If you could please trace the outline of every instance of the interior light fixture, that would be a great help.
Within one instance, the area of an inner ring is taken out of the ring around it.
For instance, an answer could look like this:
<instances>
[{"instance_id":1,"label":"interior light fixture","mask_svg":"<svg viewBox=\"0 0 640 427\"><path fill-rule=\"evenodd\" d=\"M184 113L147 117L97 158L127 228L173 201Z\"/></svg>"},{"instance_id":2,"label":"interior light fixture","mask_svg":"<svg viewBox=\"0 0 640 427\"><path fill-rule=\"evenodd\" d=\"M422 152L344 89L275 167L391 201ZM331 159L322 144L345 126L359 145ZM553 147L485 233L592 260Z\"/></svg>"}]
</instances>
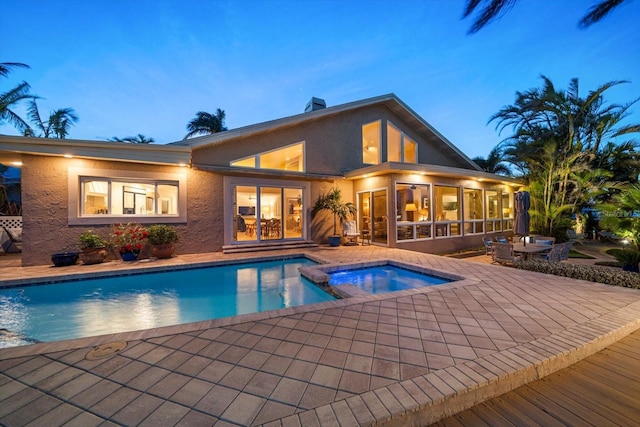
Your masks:
<instances>
[{"instance_id":1,"label":"interior light fixture","mask_svg":"<svg viewBox=\"0 0 640 427\"><path fill-rule=\"evenodd\" d=\"M414 183L410 188L411 190L415 190L417 187Z\"/></svg>"},{"instance_id":2,"label":"interior light fixture","mask_svg":"<svg viewBox=\"0 0 640 427\"><path fill-rule=\"evenodd\" d=\"M24 164L20 161L14 161L10 163L14 166L21 166Z\"/></svg>"},{"instance_id":3,"label":"interior light fixture","mask_svg":"<svg viewBox=\"0 0 640 427\"><path fill-rule=\"evenodd\" d=\"M64 156L62 157L70 159L74 157L70 154L64 154Z\"/></svg>"}]
</instances>

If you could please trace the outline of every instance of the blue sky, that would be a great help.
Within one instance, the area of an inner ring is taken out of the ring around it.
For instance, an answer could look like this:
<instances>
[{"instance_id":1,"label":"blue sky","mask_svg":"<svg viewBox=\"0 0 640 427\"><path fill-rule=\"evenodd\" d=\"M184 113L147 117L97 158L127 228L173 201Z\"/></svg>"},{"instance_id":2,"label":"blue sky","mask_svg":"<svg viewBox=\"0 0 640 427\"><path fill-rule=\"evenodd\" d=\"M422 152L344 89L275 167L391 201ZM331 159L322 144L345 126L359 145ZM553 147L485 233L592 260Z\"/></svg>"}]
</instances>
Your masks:
<instances>
[{"instance_id":1,"label":"blue sky","mask_svg":"<svg viewBox=\"0 0 640 427\"><path fill-rule=\"evenodd\" d=\"M508 134L499 135L487 119L503 106L514 102L515 92L541 86L540 74L548 76L558 88L566 88L571 78L578 77L583 94L610 80L632 81L606 92L609 102L627 102L640 97L640 1L628 1L601 22L581 31L576 23L594 2L590 0L522 0L503 17L472 36L467 34L471 19L461 20L465 0L324 1L84 0L2 0L0 62L23 62L32 68L14 70L8 79L0 79L0 92L24 79L32 85L32 92L44 98L38 102L42 113L65 107L74 108L80 119L68 137L75 139L103 139L143 134L162 144L179 140L186 134L186 124L200 111L225 110L229 129L301 113L311 96L323 98L329 106L393 92L470 157L485 155ZM640 122L640 102L626 122ZM16 135L15 129L1 125L0 133Z\"/></svg>"}]
</instances>

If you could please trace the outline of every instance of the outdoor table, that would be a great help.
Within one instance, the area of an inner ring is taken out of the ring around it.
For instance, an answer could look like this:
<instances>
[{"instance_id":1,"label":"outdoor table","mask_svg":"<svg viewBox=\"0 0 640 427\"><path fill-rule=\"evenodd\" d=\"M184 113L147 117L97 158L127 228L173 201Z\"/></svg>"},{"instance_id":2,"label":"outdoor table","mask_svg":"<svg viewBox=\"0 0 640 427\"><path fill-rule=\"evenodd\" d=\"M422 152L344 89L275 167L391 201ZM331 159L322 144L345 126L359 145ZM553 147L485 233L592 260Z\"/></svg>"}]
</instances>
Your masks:
<instances>
[{"instance_id":1,"label":"outdoor table","mask_svg":"<svg viewBox=\"0 0 640 427\"><path fill-rule=\"evenodd\" d=\"M532 254L542 253L550 251L554 247L551 245L541 245L533 243L526 244L519 242L513 244L513 251L516 253L521 253L526 261Z\"/></svg>"}]
</instances>

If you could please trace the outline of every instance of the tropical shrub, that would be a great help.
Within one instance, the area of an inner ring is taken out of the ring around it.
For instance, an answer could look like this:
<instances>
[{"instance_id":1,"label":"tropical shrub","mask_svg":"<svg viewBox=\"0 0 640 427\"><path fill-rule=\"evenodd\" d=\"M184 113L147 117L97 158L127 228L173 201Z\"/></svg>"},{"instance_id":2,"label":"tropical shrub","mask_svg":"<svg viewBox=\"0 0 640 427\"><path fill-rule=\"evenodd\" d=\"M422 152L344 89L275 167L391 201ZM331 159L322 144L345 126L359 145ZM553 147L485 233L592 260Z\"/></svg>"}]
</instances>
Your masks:
<instances>
[{"instance_id":1,"label":"tropical shrub","mask_svg":"<svg viewBox=\"0 0 640 427\"><path fill-rule=\"evenodd\" d=\"M637 289L640 289L640 274L611 268L586 265L578 265L566 263L552 263L545 261L529 260L523 262L517 263L516 267L520 269L582 280L600 283Z\"/></svg>"}]
</instances>

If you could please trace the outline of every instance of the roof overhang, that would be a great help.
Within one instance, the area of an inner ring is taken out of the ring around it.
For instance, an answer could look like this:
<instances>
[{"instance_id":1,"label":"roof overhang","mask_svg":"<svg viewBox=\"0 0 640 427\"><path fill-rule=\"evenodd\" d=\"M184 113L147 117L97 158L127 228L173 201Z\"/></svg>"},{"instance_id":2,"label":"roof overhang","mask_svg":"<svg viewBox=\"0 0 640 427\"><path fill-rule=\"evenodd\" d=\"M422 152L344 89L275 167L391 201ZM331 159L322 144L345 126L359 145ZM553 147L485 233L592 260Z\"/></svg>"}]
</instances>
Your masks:
<instances>
[{"instance_id":1,"label":"roof overhang","mask_svg":"<svg viewBox=\"0 0 640 427\"><path fill-rule=\"evenodd\" d=\"M523 186L522 181L518 179L475 170L423 164L414 164L390 162L386 162L379 165L375 165L362 168L345 173L345 178L351 180L361 179L376 176L395 174L414 174L424 176L438 176L456 179L468 179L480 182L490 182L504 185L515 186Z\"/></svg>"},{"instance_id":2,"label":"roof overhang","mask_svg":"<svg viewBox=\"0 0 640 427\"><path fill-rule=\"evenodd\" d=\"M258 177L301 180L307 181L316 180L327 180L332 181L345 179L344 176L321 174L312 174L301 172L296 172L279 170L259 169L225 166L214 166L194 163L192 165L192 169L214 172L224 175L249 176Z\"/></svg>"},{"instance_id":3,"label":"roof overhang","mask_svg":"<svg viewBox=\"0 0 640 427\"><path fill-rule=\"evenodd\" d=\"M173 145L140 144L112 142L42 138L10 136L0 135L0 163L10 166L16 162L20 162L23 154L60 157L67 157L137 163L169 165L189 165L191 158L191 148Z\"/></svg>"}]
</instances>

